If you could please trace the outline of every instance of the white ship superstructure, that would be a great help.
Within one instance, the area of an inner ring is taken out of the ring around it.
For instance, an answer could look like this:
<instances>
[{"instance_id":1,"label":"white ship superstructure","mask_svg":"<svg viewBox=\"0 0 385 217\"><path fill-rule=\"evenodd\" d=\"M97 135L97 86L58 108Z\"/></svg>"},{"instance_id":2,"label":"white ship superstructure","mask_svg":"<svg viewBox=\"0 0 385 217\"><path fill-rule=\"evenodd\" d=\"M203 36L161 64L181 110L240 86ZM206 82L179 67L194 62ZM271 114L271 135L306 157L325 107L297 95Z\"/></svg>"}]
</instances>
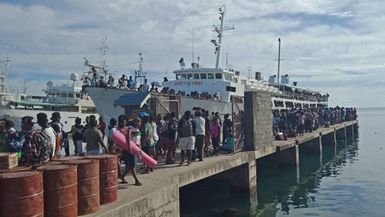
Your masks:
<instances>
[{"instance_id":1,"label":"white ship superstructure","mask_svg":"<svg viewBox=\"0 0 385 217\"><path fill-rule=\"evenodd\" d=\"M116 117L121 114L144 110L148 111L153 114L174 111L179 115L188 110L199 107L214 112L234 114L234 107L240 113L243 109L243 97L245 91L262 90L272 93L272 109L284 109L296 107L298 108L327 106L327 97L320 94L314 91L310 91L289 85L287 82L268 82L263 80L259 72L256 73L254 78L247 78L240 75L240 72L230 69L224 69L220 67L221 63L221 54L223 34L225 30L233 29L224 26L224 18L226 11L225 6L219 9L220 17L220 26L214 26L214 30L218 35L218 40L210 40L215 47L216 57L216 61L215 68L204 68L199 66L199 63L193 62L190 68L185 68L186 65L183 58L179 61L181 69L173 71L174 78L169 80L165 78L161 85L163 89L158 93L155 91L148 92L148 90L129 88L125 85L118 87L109 78L107 83L107 71L104 63L100 65L90 64L86 58L85 65L89 67L89 71L85 73L86 80L84 88L95 103L97 111L106 118ZM138 77L143 77L142 64L143 59L140 53L139 69L135 73L135 83ZM92 82L89 81L92 76L94 78ZM302 95L302 98L297 98L298 95ZM135 87L139 87L138 82ZM298 94L300 90L302 94Z\"/></svg>"},{"instance_id":2,"label":"white ship superstructure","mask_svg":"<svg viewBox=\"0 0 385 217\"><path fill-rule=\"evenodd\" d=\"M3 69L0 78L0 118L8 118L13 120L17 129L20 129L20 121L21 117L28 115L36 118L36 114L40 112L45 112L50 117L51 113L55 111L60 111L62 118L61 120L64 125L64 130L68 131L73 124L76 117L80 117L84 122L86 116L92 115L97 115L95 106L93 102L77 83L78 77L75 73L71 75L71 81L59 84L49 81L45 90L44 91L45 95L30 95L26 94L26 86L22 92L6 86L6 73Z\"/></svg>"}]
</instances>

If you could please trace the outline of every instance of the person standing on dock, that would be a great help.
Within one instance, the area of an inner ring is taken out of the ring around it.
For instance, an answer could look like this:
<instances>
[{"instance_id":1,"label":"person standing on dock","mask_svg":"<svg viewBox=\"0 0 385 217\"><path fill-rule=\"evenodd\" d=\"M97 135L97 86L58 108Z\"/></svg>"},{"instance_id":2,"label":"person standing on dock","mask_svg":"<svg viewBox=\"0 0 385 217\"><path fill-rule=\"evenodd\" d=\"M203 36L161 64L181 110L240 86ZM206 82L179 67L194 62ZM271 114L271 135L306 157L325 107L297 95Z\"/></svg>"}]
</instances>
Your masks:
<instances>
[{"instance_id":1,"label":"person standing on dock","mask_svg":"<svg viewBox=\"0 0 385 217\"><path fill-rule=\"evenodd\" d=\"M83 135L83 139L86 143L86 154L89 155L99 155L100 153L100 146L104 149L105 153L108 153L108 150L102 139L102 135L101 131L97 128L97 120L94 118L90 118L90 128L89 128L85 131Z\"/></svg>"},{"instance_id":2,"label":"person standing on dock","mask_svg":"<svg viewBox=\"0 0 385 217\"><path fill-rule=\"evenodd\" d=\"M71 132L70 132L72 136L73 142L75 149L75 155L78 155L83 153L83 145L82 140L83 134L82 134L84 126L81 124L81 118L77 117L75 120L75 124L71 127ZM66 151L66 156L67 154L67 149ZM69 149L68 152L69 154Z\"/></svg>"},{"instance_id":3,"label":"person standing on dock","mask_svg":"<svg viewBox=\"0 0 385 217\"><path fill-rule=\"evenodd\" d=\"M214 117L210 126L210 131L214 153L215 155L219 155L220 151L219 149L220 139L220 128L221 130L220 120L216 117Z\"/></svg>"},{"instance_id":4,"label":"person standing on dock","mask_svg":"<svg viewBox=\"0 0 385 217\"><path fill-rule=\"evenodd\" d=\"M37 122L41 127L41 131L42 131L49 137L50 147L50 148L52 152L51 154L51 158L53 158L55 157L56 143L56 135L52 127L49 126L48 122L48 118L46 113L38 113L37 116Z\"/></svg>"},{"instance_id":5,"label":"person standing on dock","mask_svg":"<svg viewBox=\"0 0 385 217\"><path fill-rule=\"evenodd\" d=\"M183 116L180 120L178 124L178 132L180 140L181 156L181 161L179 165L183 165L184 161L185 153L187 156L187 166L190 165L192 156L192 152L195 148L195 134L196 136L195 128L195 124L191 118L191 111L186 111Z\"/></svg>"},{"instance_id":6,"label":"person standing on dock","mask_svg":"<svg viewBox=\"0 0 385 217\"><path fill-rule=\"evenodd\" d=\"M126 137L126 141L129 141L131 147L132 144L139 146L140 146L141 139L140 130L139 130L141 122L141 119L137 117L132 121L133 126L127 127L126 126L126 119L125 115L120 115L118 118L118 130L120 130ZM142 185L138 179L137 177L136 168L137 160L136 156L131 153L131 148L128 148L128 150L122 150L122 153L121 158L124 162L125 164L125 168L123 172L121 174L119 178L121 179L121 184L127 184L127 180L126 182L125 177L130 171L135 181L134 185L138 186Z\"/></svg>"},{"instance_id":7,"label":"person standing on dock","mask_svg":"<svg viewBox=\"0 0 385 217\"><path fill-rule=\"evenodd\" d=\"M195 116L193 120L195 124L196 139L195 148L194 152L193 153L192 160L194 161L197 156L199 159L199 161L203 161L203 151L205 135L205 127L206 123L204 118L202 116L201 111L196 111L195 114ZM197 155L196 157L196 153L197 151Z\"/></svg>"},{"instance_id":8,"label":"person standing on dock","mask_svg":"<svg viewBox=\"0 0 385 217\"><path fill-rule=\"evenodd\" d=\"M141 142L142 150L147 154L152 157L154 157L155 147L153 132L153 127L150 122L149 120L149 116L145 116L142 118L142 122L140 130L141 136ZM146 166L144 173L148 173L152 172L153 169L148 166Z\"/></svg>"},{"instance_id":9,"label":"person standing on dock","mask_svg":"<svg viewBox=\"0 0 385 217\"><path fill-rule=\"evenodd\" d=\"M22 146L21 157L19 161L19 165L23 165L28 166L38 164L47 163L52 158L51 139L45 132L33 130L34 122L32 121L34 117L28 116L24 116L21 120L21 126L22 130L26 133L25 139ZM44 118L44 115L39 115L40 119L40 122L42 122ZM45 119L48 121L45 115Z\"/></svg>"},{"instance_id":10,"label":"person standing on dock","mask_svg":"<svg viewBox=\"0 0 385 217\"><path fill-rule=\"evenodd\" d=\"M102 116L100 116L99 119L99 123L97 128L102 132L103 137L102 138L104 142L105 135L106 123L104 121Z\"/></svg>"},{"instance_id":11,"label":"person standing on dock","mask_svg":"<svg viewBox=\"0 0 385 217\"><path fill-rule=\"evenodd\" d=\"M222 140L222 144L226 144L226 141L227 137L231 135L232 131L233 124L229 117L230 117L230 114L225 114L223 124L222 134L223 136Z\"/></svg>"},{"instance_id":12,"label":"person standing on dock","mask_svg":"<svg viewBox=\"0 0 385 217\"><path fill-rule=\"evenodd\" d=\"M115 118L111 118L109 124L108 129L107 140L109 152L110 150L111 152L114 145L114 141L113 143L112 138L113 133L117 130L117 120Z\"/></svg>"},{"instance_id":13,"label":"person standing on dock","mask_svg":"<svg viewBox=\"0 0 385 217\"><path fill-rule=\"evenodd\" d=\"M56 137L56 144L54 152L57 157L60 157L61 153L62 141L64 132L63 131L63 126L64 126L61 122L61 117L60 112L53 112L51 116L51 123L49 123L50 125L54 130L56 134L55 139Z\"/></svg>"},{"instance_id":14,"label":"person standing on dock","mask_svg":"<svg viewBox=\"0 0 385 217\"><path fill-rule=\"evenodd\" d=\"M167 131L164 133L167 150L166 159L166 164L171 164L175 163L175 160L173 158L174 153L176 146L177 135L178 123L176 116L174 112L171 112L169 116L168 114L166 121L167 127Z\"/></svg>"}]
</instances>

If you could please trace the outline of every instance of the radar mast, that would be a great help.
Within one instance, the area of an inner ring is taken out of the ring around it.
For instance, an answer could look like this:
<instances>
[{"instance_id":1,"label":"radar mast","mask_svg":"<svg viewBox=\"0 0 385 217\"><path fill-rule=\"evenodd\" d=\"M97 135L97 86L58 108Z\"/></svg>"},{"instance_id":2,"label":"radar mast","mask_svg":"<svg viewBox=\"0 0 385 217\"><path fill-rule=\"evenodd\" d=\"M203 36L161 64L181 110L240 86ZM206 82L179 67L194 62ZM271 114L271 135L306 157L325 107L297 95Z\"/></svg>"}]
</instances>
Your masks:
<instances>
[{"instance_id":1,"label":"radar mast","mask_svg":"<svg viewBox=\"0 0 385 217\"><path fill-rule=\"evenodd\" d=\"M217 41L213 39L210 41L214 44L215 48L216 60L216 64L215 68L219 68L221 63L221 52L222 44L223 32L226 30L235 30L234 25L231 27L225 27L224 24L224 19L226 11L226 7L225 5L219 8L219 10L220 17L219 18L220 22L220 26L213 25L214 28L213 31L218 33L218 41Z\"/></svg>"}]
</instances>

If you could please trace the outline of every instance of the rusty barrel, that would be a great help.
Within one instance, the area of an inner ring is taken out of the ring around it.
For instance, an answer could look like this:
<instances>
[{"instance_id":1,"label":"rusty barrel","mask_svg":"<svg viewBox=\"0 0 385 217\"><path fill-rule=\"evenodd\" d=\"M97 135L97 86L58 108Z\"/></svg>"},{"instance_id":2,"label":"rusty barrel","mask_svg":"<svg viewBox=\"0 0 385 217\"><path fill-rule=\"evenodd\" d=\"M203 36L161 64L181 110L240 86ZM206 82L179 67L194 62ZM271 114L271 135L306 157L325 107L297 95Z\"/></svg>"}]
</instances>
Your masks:
<instances>
[{"instance_id":1,"label":"rusty barrel","mask_svg":"<svg viewBox=\"0 0 385 217\"><path fill-rule=\"evenodd\" d=\"M62 165L46 165L38 168L39 171L43 171L44 185L44 209L46 217L76 217L78 212L77 193L77 170L76 166Z\"/></svg>"},{"instance_id":2,"label":"rusty barrel","mask_svg":"<svg viewBox=\"0 0 385 217\"><path fill-rule=\"evenodd\" d=\"M40 217L44 216L44 197L43 178L42 173L35 171L22 171L18 172L5 173L0 175L0 217Z\"/></svg>"},{"instance_id":3,"label":"rusty barrel","mask_svg":"<svg viewBox=\"0 0 385 217\"><path fill-rule=\"evenodd\" d=\"M115 155L96 155L94 156L88 156L85 158L92 159L97 159L99 160L99 164L100 190L100 201L101 205L113 202L117 200L118 194L118 175L117 160L117 156Z\"/></svg>"},{"instance_id":4,"label":"rusty barrel","mask_svg":"<svg viewBox=\"0 0 385 217\"><path fill-rule=\"evenodd\" d=\"M81 160L77 160L67 161L63 164L73 165L77 165L77 171L78 193L78 215L83 215L93 213L99 210L100 206L100 197L99 166L99 161L90 159L85 159Z\"/></svg>"}]
</instances>

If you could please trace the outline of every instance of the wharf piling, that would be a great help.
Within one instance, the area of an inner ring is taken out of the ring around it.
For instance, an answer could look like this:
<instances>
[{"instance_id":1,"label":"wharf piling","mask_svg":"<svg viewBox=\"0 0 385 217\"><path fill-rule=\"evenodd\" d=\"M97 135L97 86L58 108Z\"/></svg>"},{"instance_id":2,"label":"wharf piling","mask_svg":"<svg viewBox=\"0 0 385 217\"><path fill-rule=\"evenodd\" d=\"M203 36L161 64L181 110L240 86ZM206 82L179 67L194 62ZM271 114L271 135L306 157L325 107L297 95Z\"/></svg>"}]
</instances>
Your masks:
<instances>
[{"instance_id":1,"label":"wharf piling","mask_svg":"<svg viewBox=\"0 0 385 217\"><path fill-rule=\"evenodd\" d=\"M121 185L117 202L103 206L98 212L85 216L101 216L105 217L120 216L162 216L175 217L180 216L179 199L180 201L179 189L209 177L214 177L220 180L226 179L231 185L240 189L247 189L250 193L250 203L254 206L259 203L256 198L258 177L258 162L264 159L273 160L281 167L295 167L295 175L298 184L300 176L305 176L310 171L300 171L301 163L309 163L300 161L305 156L315 156L310 163L316 168L323 162L323 147L332 145L336 147L339 140L357 136L358 121L350 121L334 125L328 128L322 128L304 135L282 141L273 141L272 126L271 96L265 92L246 92L245 96L244 127L245 140L244 151L229 155L223 155L215 157L205 158L203 162L194 162L190 166L160 165L152 174L139 176L143 186L139 187L131 185Z\"/></svg>"}]
</instances>

